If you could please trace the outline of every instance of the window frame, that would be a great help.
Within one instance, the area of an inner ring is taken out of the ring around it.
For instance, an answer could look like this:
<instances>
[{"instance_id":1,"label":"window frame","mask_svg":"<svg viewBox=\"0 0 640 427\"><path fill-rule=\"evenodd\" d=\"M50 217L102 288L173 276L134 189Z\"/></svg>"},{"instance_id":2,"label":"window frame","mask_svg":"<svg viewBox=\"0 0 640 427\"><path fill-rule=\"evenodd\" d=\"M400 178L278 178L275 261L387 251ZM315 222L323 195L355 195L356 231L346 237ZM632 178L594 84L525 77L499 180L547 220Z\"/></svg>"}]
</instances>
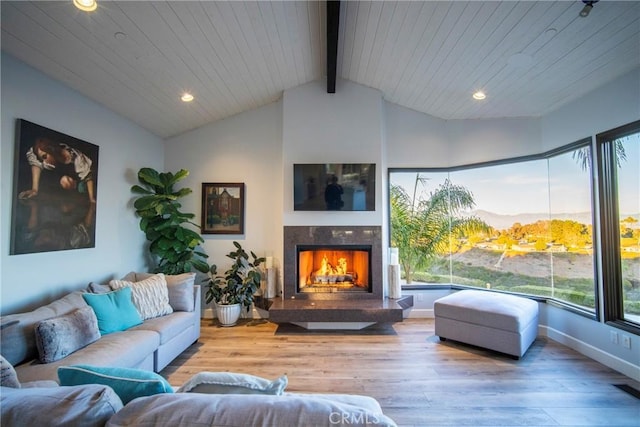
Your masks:
<instances>
[{"instance_id":1,"label":"window frame","mask_svg":"<svg viewBox=\"0 0 640 427\"><path fill-rule=\"evenodd\" d=\"M615 140L640 132L640 120L595 135L595 141L596 149L597 177L599 197L600 255L603 302L603 309L600 317L604 323L640 336L640 324L624 319L624 304L619 225L619 209L617 174L617 166L615 150Z\"/></svg>"}]
</instances>

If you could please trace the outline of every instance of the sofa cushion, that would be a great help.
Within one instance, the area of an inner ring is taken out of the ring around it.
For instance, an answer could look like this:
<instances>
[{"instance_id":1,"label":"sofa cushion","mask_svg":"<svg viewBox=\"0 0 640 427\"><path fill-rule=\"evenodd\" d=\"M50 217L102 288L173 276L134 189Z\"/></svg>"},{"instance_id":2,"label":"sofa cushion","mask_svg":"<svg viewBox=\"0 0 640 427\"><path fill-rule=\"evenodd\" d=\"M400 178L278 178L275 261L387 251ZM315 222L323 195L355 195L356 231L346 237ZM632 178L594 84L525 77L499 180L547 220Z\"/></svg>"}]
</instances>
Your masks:
<instances>
[{"instance_id":1,"label":"sofa cushion","mask_svg":"<svg viewBox=\"0 0 640 427\"><path fill-rule=\"evenodd\" d=\"M102 427L117 412L123 407L122 401L111 388L103 385L88 385L72 387L51 387L14 389L4 387L0 388L1 426L65 426Z\"/></svg>"},{"instance_id":2,"label":"sofa cushion","mask_svg":"<svg viewBox=\"0 0 640 427\"><path fill-rule=\"evenodd\" d=\"M288 383L287 375L284 375L273 381L247 374L224 372L202 372L195 375L184 384L177 392L205 393L212 394L262 394L281 395Z\"/></svg>"},{"instance_id":3,"label":"sofa cushion","mask_svg":"<svg viewBox=\"0 0 640 427\"><path fill-rule=\"evenodd\" d=\"M61 385L103 384L112 388L120 398L125 405L132 400L138 397L144 396L148 396L161 393L173 393L173 389L167 381L161 376L153 372L129 368L124 368L102 367L87 365L76 365L74 366L63 366L58 368L58 374Z\"/></svg>"},{"instance_id":4,"label":"sofa cushion","mask_svg":"<svg viewBox=\"0 0 640 427\"><path fill-rule=\"evenodd\" d=\"M7 387L16 388L20 388L21 386L14 368L5 358L0 355L0 386Z\"/></svg>"},{"instance_id":5,"label":"sofa cushion","mask_svg":"<svg viewBox=\"0 0 640 427\"><path fill-rule=\"evenodd\" d=\"M116 291L100 294L83 293L82 296L87 303L92 307L96 315L100 332L103 335L124 330L143 322L140 316L132 301L131 294L131 288L127 287Z\"/></svg>"},{"instance_id":6,"label":"sofa cushion","mask_svg":"<svg viewBox=\"0 0 640 427\"><path fill-rule=\"evenodd\" d=\"M194 310L194 294L193 290L195 283L196 273L185 273L176 275L165 275L169 297L169 303L174 311L186 311L190 312ZM129 281L141 281L153 276L153 273L130 272L122 279Z\"/></svg>"},{"instance_id":7,"label":"sofa cushion","mask_svg":"<svg viewBox=\"0 0 640 427\"><path fill-rule=\"evenodd\" d=\"M2 329L0 336L0 347L2 350L2 354L12 365L16 366L22 362L31 360L38 357L38 352L35 339L34 329L36 324L42 320L52 318L75 310L87 306L82 296L82 292L77 291L69 294L51 303L30 312L8 315L2 317L0 323L5 324L18 321L18 323Z\"/></svg>"},{"instance_id":8,"label":"sofa cushion","mask_svg":"<svg viewBox=\"0 0 640 427\"><path fill-rule=\"evenodd\" d=\"M156 332L160 337L160 345L164 345L180 334L194 324L194 318L193 313L181 312L176 312L169 315L155 318L144 321L142 324L136 326L131 330L143 330Z\"/></svg>"},{"instance_id":9,"label":"sofa cushion","mask_svg":"<svg viewBox=\"0 0 640 427\"><path fill-rule=\"evenodd\" d=\"M61 316L41 321L35 327L36 342L39 353L39 358L42 363L50 363L61 359L95 341L100 338L100 333L96 316L92 308L87 306Z\"/></svg>"},{"instance_id":10,"label":"sofa cushion","mask_svg":"<svg viewBox=\"0 0 640 427\"><path fill-rule=\"evenodd\" d=\"M112 289L117 290L127 287L132 289L132 300L143 320L149 319L169 314L173 312L172 308L169 304L168 288L164 274L160 273L141 281L135 282L120 280L112 280L108 283Z\"/></svg>"},{"instance_id":11,"label":"sofa cushion","mask_svg":"<svg viewBox=\"0 0 640 427\"><path fill-rule=\"evenodd\" d=\"M159 336L155 331L130 330L103 335L100 339L62 359L45 365L37 360L14 366L21 383L40 380L50 380L58 382L57 367L79 364L87 364L97 366L107 366L138 367L145 364L149 356L152 362L154 351L159 347ZM149 369L153 369L153 364Z\"/></svg>"},{"instance_id":12,"label":"sofa cushion","mask_svg":"<svg viewBox=\"0 0 640 427\"><path fill-rule=\"evenodd\" d=\"M392 427L396 426L393 420L383 414L379 403L373 398L366 396L335 394L331 395L297 394L271 395L217 395L194 393L176 393L174 394L162 394L141 398L129 403L109 420L106 427L145 426L163 426L182 427L205 426L250 426L254 427L295 426L307 426Z\"/></svg>"}]
</instances>

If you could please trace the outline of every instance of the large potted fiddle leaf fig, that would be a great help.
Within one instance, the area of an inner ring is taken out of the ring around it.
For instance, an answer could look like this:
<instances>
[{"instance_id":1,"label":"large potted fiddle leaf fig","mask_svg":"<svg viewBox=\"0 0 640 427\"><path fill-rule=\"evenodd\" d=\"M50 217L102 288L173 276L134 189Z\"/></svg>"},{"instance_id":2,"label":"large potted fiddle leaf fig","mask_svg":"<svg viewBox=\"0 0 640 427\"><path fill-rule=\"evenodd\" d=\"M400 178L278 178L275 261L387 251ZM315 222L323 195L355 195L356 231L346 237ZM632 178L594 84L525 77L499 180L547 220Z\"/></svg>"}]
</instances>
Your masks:
<instances>
[{"instance_id":1,"label":"large potted fiddle leaf fig","mask_svg":"<svg viewBox=\"0 0 640 427\"><path fill-rule=\"evenodd\" d=\"M154 271L158 273L175 274L190 272L194 269L204 273L209 272L209 267L205 260L208 255L198 250L199 245L205 241L192 227L199 228L192 220L196 215L189 213L181 212L181 205L178 200L193 192L190 188L175 189L174 185L189 175L189 171L182 169L174 174L170 172L159 172L151 168L141 168L138 173L139 184L131 187L132 192L140 195L133 204L140 219L140 228L150 243L149 250L157 264Z\"/></svg>"}]
</instances>

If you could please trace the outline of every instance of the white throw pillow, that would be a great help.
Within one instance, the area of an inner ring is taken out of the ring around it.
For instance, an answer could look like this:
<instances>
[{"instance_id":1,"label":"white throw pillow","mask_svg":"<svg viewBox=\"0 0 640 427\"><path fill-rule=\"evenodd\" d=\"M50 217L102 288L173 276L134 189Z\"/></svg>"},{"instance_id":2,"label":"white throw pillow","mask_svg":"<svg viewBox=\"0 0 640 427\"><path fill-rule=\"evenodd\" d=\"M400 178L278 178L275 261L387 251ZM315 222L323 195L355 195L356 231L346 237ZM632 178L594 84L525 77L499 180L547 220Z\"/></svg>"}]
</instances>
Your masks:
<instances>
[{"instance_id":1,"label":"white throw pillow","mask_svg":"<svg viewBox=\"0 0 640 427\"><path fill-rule=\"evenodd\" d=\"M169 303L174 311L184 311L191 312L195 309L194 305L195 301L194 292L196 273L191 272L174 275L165 275L169 294ZM122 280L134 282L144 280L154 275L154 273L136 272L129 272Z\"/></svg>"},{"instance_id":2,"label":"white throw pillow","mask_svg":"<svg viewBox=\"0 0 640 427\"><path fill-rule=\"evenodd\" d=\"M113 290L117 290L126 287L130 287L132 291L132 300L141 317L144 320L170 314L173 310L169 303L168 290L167 283L164 274L160 273L141 281L133 282L122 280L112 280L108 283Z\"/></svg>"},{"instance_id":3,"label":"white throw pillow","mask_svg":"<svg viewBox=\"0 0 640 427\"><path fill-rule=\"evenodd\" d=\"M188 392L195 393L220 394L258 394L279 395L283 394L284 390L288 383L287 375L283 375L274 381L270 381L263 378L247 374L224 372L200 372L187 381L177 392L180 393Z\"/></svg>"}]
</instances>

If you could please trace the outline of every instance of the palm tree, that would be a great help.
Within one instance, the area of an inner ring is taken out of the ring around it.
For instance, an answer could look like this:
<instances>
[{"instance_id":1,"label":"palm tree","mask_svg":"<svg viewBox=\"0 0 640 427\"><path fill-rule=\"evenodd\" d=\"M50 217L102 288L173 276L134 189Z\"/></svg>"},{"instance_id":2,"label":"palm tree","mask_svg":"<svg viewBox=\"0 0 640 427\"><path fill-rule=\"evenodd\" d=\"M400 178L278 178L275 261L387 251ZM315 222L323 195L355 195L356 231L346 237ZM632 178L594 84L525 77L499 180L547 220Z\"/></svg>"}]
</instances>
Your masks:
<instances>
[{"instance_id":1,"label":"palm tree","mask_svg":"<svg viewBox=\"0 0 640 427\"><path fill-rule=\"evenodd\" d=\"M580 148L573 152L572 157L584 171L590 170L591 166L591 146L586 146ZM626 161L626 153L624 148L623 139L617 139L612 142L616 145L615 146L616 164L619 169L622 165L622 162Z\"/></svg>"},{"instance_id":2,"label":"palm tree","mask_svg":"<svg viewBox=\"0 0 640 427\"><path fill-rule=\"evenodd\" d=\"M425 199L417 196L418 186L426 183L427 179L417 174L412 196L403 188L397 185L391 185L390 193L391 211L391 245L398 248L399 254L399 260L407 283L412 283L414 271L419 268L426 268L431 260L437 255L448 251L451 236L458 236L469 232L488 231L490 227L477 217L464 217L459 214L462 210L472 208L475 204L472 193L464 187L452 184L448 179Z\"/></svg>"}]
</instances>

